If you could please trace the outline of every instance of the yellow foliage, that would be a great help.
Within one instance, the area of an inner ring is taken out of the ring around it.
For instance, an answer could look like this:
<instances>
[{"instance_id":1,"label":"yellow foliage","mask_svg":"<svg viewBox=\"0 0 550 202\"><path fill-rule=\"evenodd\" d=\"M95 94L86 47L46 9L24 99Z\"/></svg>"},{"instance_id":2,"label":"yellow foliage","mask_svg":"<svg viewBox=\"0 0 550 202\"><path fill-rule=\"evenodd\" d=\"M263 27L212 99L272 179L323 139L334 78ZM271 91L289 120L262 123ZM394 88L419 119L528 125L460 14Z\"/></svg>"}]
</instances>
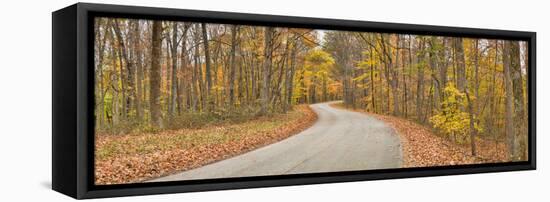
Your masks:
<instances>
[{"instance_id":1,"label":"yellow foliage","mask_svg":"<svg viewBox=\"0 0 550 202\"><path fill-rule=\"evenodd\" d=\"M441 111L430 118L430 123L432 123L433 127L440 130L442 132L447 135L454 135L464 137L469 134L469 130L470 118L468 113L463 111L463 110L467 108L467 104L466 95L457 89L452 82L445 87L444 92L445 98L441 105ZM473 125L475 129L480 132L482 131L482 127L477 123Z\"/></svg>"}]
</instances>

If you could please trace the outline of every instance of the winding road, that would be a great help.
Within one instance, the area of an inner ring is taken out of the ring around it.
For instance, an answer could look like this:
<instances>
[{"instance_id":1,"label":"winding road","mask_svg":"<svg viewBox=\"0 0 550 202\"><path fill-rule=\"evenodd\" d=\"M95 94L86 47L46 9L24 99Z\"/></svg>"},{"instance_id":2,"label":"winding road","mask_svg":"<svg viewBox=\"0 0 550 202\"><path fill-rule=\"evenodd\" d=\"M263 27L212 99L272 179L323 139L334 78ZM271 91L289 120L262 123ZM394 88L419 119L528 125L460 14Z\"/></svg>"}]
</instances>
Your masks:
<instances>
[{"instance_id":1,"label":"winding road","mask_svg":"<svg viewBox=\"0 0 550 202\"><path fill-rule=\"evenodd\" d=\"M191 170L151 180L152 181L170 181L235 177L293 174L377 169L390 168L400 168L402 161L401 144L398 136L393 129L383 122L365 114L332 107L330 102L310 105L318 115L318 120L313 126L297 134L279 142L224 160Z\"/></svg>"}]
</instances>

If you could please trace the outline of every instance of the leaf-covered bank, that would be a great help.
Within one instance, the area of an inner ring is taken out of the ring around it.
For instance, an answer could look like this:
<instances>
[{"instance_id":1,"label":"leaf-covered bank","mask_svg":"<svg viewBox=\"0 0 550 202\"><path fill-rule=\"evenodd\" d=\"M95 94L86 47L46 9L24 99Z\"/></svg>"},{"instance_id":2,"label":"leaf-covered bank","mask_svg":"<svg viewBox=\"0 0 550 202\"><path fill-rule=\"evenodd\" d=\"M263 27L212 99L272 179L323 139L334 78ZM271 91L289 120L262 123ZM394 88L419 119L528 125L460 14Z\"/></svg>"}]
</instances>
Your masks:
<instances>
[{"instance_id":1,"label":"leaf-covered bank","mask_svg":"<svg viewBox=\"0 0 550 202\"><path fill-rule=\"evenodd\" d=\"M312 125L318 117L308 106L301 105L285 114L276 114L259 117L254 120L236 124L225 124L197 129L167 130L157 133L117 135L96 135L95 172L96 184L114 184L138 182L198 167L249 151L284 139L301 131Z\"/></svg>"}]
</instances>

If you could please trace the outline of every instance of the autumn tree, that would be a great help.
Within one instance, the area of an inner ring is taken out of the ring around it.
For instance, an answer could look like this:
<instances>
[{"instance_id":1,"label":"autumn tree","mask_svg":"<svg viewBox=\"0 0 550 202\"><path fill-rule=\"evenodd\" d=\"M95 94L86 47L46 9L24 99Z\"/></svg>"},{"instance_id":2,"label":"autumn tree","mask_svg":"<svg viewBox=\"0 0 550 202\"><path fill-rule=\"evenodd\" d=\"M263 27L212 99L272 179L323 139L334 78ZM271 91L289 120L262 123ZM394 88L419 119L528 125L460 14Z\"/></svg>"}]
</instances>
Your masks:
<instances>
[{"instance_id":1,"label":"autumn tree","mask_svg":"<svg viewBox=\"0 0 550 202\"><path fill-rule=\"evenodd\" d=\"M307 75L309 90L308 88L309 100L310 103L315 103L321 101L327 101L328 94L329 72L334 64L334 59L327 53L322 50L318 49L310 52L306 55L305 60L305 65L304 67L305 71L305 75ZM319 86L321 88L318 90Z\"/></svg>"}]
</instances>

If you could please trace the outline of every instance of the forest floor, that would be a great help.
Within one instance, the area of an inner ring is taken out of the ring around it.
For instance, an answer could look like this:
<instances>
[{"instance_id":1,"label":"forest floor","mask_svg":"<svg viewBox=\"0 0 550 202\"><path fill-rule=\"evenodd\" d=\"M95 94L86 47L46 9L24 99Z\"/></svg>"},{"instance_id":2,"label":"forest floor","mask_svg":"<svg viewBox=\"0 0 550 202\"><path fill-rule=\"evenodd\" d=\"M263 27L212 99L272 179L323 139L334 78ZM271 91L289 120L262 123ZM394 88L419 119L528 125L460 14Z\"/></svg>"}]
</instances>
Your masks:
<instances>
[{"instance_id":1,"label":"forest floor","mask_svg":"<svg viewBox=\"0 0 550 202\"><path fill-rule=\"evenodd\" d=\"M471 156L471 148L469 144L457 144L444 137L433 132L431 128L403 118L388 115L374 114L361 109L352 109L346 108L346 109L368 114L388 124L396 130L400 137L402 143L403 163L403 167L422 167L441 166L454 165L475 164L501 162L506 161L506 147L504 143L479 137L476 138L476 142L477 156ZM342 103L334 103L333 107L345 108Z\"/></svg>"},{"instance_id":2,"label":"forest floor","mask_svg":"<svg viewBox=\"0 0 550 202\"><path fill-rule=\"evenodd\" d=\"M308 106L302 105L285 114L276 114L259 117L251 121L240 123L228 123L196 129L167 130L156 133L113 135L96 135L95 146L95 183L99 185L104 184L115 184L141 182L149 179L167 175L195 168L234 156L281 140L298 133L310 127L317 120L317 115Z\"/></svg>"}]
</instances>

